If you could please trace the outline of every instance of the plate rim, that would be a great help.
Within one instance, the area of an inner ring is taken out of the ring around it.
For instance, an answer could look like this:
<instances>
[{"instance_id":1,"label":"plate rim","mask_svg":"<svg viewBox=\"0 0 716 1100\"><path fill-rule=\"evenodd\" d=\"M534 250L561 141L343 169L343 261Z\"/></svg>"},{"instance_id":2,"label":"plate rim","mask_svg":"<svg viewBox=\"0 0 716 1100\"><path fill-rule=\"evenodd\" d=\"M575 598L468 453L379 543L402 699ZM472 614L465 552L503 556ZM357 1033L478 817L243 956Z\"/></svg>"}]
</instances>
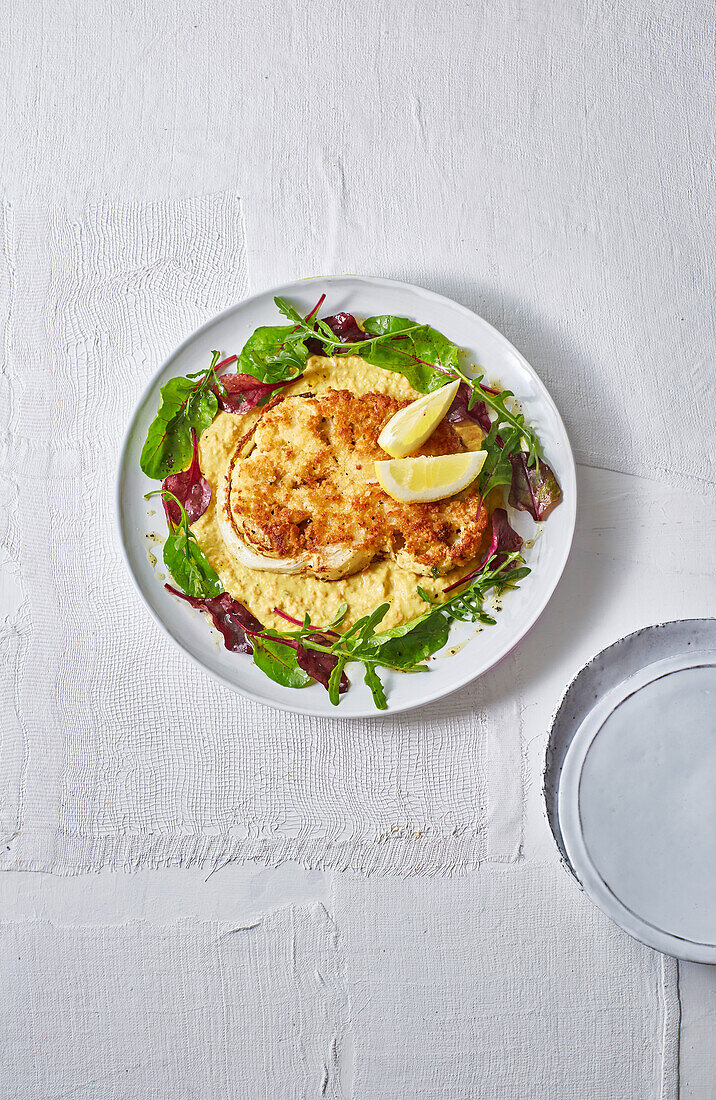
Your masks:
<instances>
[{"instance_id":1,"label":"plate rim","mask_svg":"<svg viewBox=\"0 0 716 1100\"><path fill-rule=\"evenodd\" d=\"M616 659L626 660L628 665L634 664L634 671L638 671L653 663L653 659L633 652L641 644L649 645L652 641L662 657L681 652L681 646L688 648L695 642L693 652L702 652L704 648L698 637L699 632L716 629L716 618L711 616L695 616L645 624L622 635L600 649L585 661L570 678L551 713L542 764L541 781L541 803L561 864L579 882L565 849L558 813L558 798L561 770L570 744L582 720L592 708L585 713L579 705L578 691L593 678L599 677L602 668L611 670ZM618 685L632 673L619 674L612 686ZM595 690L596 685L590 684L590 692ZM581 718L571 712L577 709ZM710 639L707 648L713 648Z\"/></svg>"},{"instance_id":2,"label":"plate rim","mask_svg":"<svg viewBox=\"0 0 716 1100\"><path fill-rule=\"evenodd\" d=\"M661 928L626 904L605 880L590 852L581 826L580 797L583 768L590 750L610 716L632 696L665 676L680 671L716 665L716 650L703 650L680 653L652 660L614 684L597 699L578 724L563 761L557 794L558 813L564 845L576 878L591 901L615 923L632 937L654 949L673 956L703 963L716 963L716 944L698 940Z\"/></svg>"},{"instance_id":3,"label":"plate rim","mask_svg":"<svg viewBox=\"0 0 716 1100\"><path fill-rule=\"evenodd\" d=\"M234 302L193 330L166 355L136 400L119 448L114 497L114 529L125 565L142 602L163 632L195 666L230 690L266 707L296 714L346 721L370 718L381 719L429 705L460 690L496 666L519 645L538 621L552 597L564 572L572 548L576 525L577 499L576 463L570 439L560 413L547 387L520 351L496 328L473 310L449 297L416 284L376 276L347 273L308 276L258 290ZM454 684L435 688L412 701L391 705L385 710L358 708L351 712L326 713L325 708L296 701L297 705L281 700L268 700L248 687L239 685L205 663L171 632L144 592L130 560L123 523L122 494L125 467L138 411L145 405L165 368L197 338L241 307L268 296L274 297L292 287L316 281L328 283L334 280L352 280L419 294L445 303L471 320L476 319L490 331L494 338L516 357L520 365L538 384L541 399L547 403L563 434L566 445L565 453L570 483L562 504L568 504L569 527L555 571L530 617L521 629L518 637L503 645L484 668L471 672Z\"/></svg>"}]
</instances>

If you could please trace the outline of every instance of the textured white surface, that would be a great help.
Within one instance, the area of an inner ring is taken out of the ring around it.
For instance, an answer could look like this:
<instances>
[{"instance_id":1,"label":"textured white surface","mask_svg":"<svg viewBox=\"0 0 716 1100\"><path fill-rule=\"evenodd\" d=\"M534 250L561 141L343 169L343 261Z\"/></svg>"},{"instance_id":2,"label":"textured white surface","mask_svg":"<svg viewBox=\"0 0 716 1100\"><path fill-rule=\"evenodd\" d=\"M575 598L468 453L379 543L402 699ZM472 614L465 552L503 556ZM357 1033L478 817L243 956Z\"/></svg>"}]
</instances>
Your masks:
<instances>
[{"instance_id":1,"label":"textured white surface","mask_svg":"<svg viewBox=\"0 0 716 1100\"><path fill-rule=\"evenodd\" d=\"M678 1021L674 963L627 939L590 905L560 868L513 864L447 880L311 874L296 869L267 895L276 872L225 868L206 883L192 870L166 872L160 889L157 872L139 872L127 882L112 876L48 881L48 876L35 876L34 905L13 872L6 876L6 918L0 925L0 966L8 980L0 992L6 1058L0 1065L0 1090L13 1096L248 1098L340 1096L397 1100L414 1097L598 1100L676 1098L675 1055Z\"/></svg>"},{"instance_id":2,"label":"textured white surface","mask_svg":"<svg viewBox=\"0 0 716 1100\"><path fill-rule=\"evenodd\" d=\"M87 206L224 193L221 204L241 195L251 289L316 272L363 271L428 285L476 309L511 339L544 378L564 415L579 459L623 473L581 469L581 513L574 554L553 603L513 659L520 670L526 784L523 863L483 869L456 882L367 880L363 893L335 874L325 874L320 901L340 887L351 900L337 914L339 952L352 984L341 1089L362 1100L374 1053L389 1029L396 1058L382 1054L384 1076L373 1095L403 1097L412 1078L431 1097L437 1081L457 1081L467 1095L488 1097L504 1046L491 1029L484 1048L473 1040L482 1005L502 1021L535 979L544 992L534 1029L519 1019L525 1046L506 1055L538 1068L556 1100L675 1095L674 1027L663 1028L675 983L668 963L664 987L652 956L603 923L552 867L555 853L540 811L539 773L548 721L565 685L584 660L620 634L654 620L713 612L713 498L680 487L713 473L713 445L706 441L713 272L707 217L712 209L710 4L702 2L608 4L549 0L509 7L497 2L319 3L249 0L241 5L56 3L52 0L8 0L1 63L2 190L23 225L23 210L65 210L78 225ZM221 979L215 967L215 914L202 913L185 945L186 1002L181 1000L182 974L153 929L165 925L172 946L191 926L175 922L235 870L228 866L207 881L192 869L64 880L43 875L0 875L3 912L20 922L1 936L20 936L26 965L7 954L0 989L14 1000L0 1027L13 1030L14 1081L29 1089L38 1072L47 1096L160 1096L175 1064L185 1073L174 1094L203 1095L193 1073L227 1045L222 1023L193 1016L205 990L211 1006L246 965L236 956ZM169 734L153 728L152 766L138 764L139 731L116 694L100 721L122 729L135 787L154 805L153 835L196 820L207 807L205 744L180 766ZM54 544L40 539L18 560L18 506L13 495L2 511L3 676L10 672L30 639L26 591L47 634L58 628L58 604L32 585ZM78 858L73 829L128 826L135 802L108 807L108 822L93 818L99 771L86 774L87 808L45 779L42 739L24 774L39 778L23 808L54 837L62 820L65 869ZM683 1096L705 1100L714 1093L713 981L686 967ZM40 471L62 476L67 508L100 485L105 472L78 466L77 453L49 448L53 411L42 394L38 410L23 409L24 427L43 434L43 448L22 452L37 509L45 508ZM129 1021L113 1019L107 991L119 989L98 945L135 966L140 998L125 990L119 1002L151 1043L146 1072L127 1046L119 1059L108 1047L128 1036ZM1 820L15 830L25 746L43 727L17 727L15 701L2 707L2 779L11 781ZM205 314L206 250L187 249L181 271L199 296L153 338L163 354ZM305 1047L291 1044L291 1069L272 1091L281 1097L308 1079L327 1031L299 996L296 1022L308 1022ZM229 996L280 1028L286 991L266 964ZM578 959L575 987L556 949L533 970L527 936L535 931L540 898ZM50 694L49 728L61 737L81 734L85 713L67 708L68 690L91 692L80 649L70 678ZM415 775L442 738L432 713L424 725L387 730ZM62 996L3 979L45 972L65 948L84 978ZM0 263L0 325L7 329L11 297L27 317L47 281L20 292L12 267ZM53 396L76 429L83 427L79 360ZM259 891L283 909L306 887L300 871L282 894L282 869L261 872ZM503 918L510 936L486 938L490 951L521 939L526 949L498 957L493 981L480 933ZM246 278L237 237L235 266L220 260L218 282L232 301ZM85 1003L103 1014L89 1023L85 1062L68 1057L82 1039L70 1010ZM595 973L605 996L586 1036L578 1015ZM126 586L126 618L144 646L153 635ZM217 896L217 909L251 893L250 884L235 876ZM490 881L514 874L519 929L504 897ZM437 1021L428 1044L413 1000L417 989ZM318 960L325 941L313 916L303 939ZM154 761L178 767L170 790L155 783ZM628 1050L601 1063L600 1043L621 1037ZM438 937L447 933L464 966L456 975ZM33 1045L17 1021L31 1021L48 1043ZM38 361L11 362L31 387ZM133 403L130 391L116 388L117 417ZM445 1002L446 973L458 982L454 1002ZM95 554L109 552L99 533L104 515L92 539ZM227 1072L248 1056L230 1046ZM110 913L112 897L122 898L121 926ZM291 937L282 915L277 956ZM125 1077L89 1083L119 1066ZM394 982L403 977L404 1001L396 1006ZM23 923L48 909L51 924ZM221 759L222 775L234 776L232 759ZM49 691L37 665L39 698ZM143 707L157 704L141 683ZM125 373L150 367L125 360ZM60 348L62 373L73 350ZM230 795L218 825L232 815ZM584 1069L580 1095L572 1073ZM505 794L516 799L513 772ZM455 1047L456 1030L472 1037Z\"/></svg>"},{"instance_id":3,"label":"textured white surface","mask_svg":"<svg viewBox=\"0 0 716 1100\"><path fill-rule=\"evenodd\" d=\"M5 1025L0 1085L5 1096L26 1099L54 1096L108 1098L177 1096L211 1098L273 1097L276 1082L284 1097L341 1096L336 1052L345 1002L338 969L335 928L322 906L299 909L289 906L245 926L184 920L160 927L136 920L120 925L85 925L69 927L38 921L0 924L0 967L4 977L0 999Z\"/></svg>"},{"instance_id":4,"label":"textured white surface","mask_svg":"<svg viewBox=\"0 0 716 1100\"><path fill-rule=\"evenodd\" d=\"M508 336L541 375L565 416L579 460L619 470L706 478L713 473L713 452L700 442L698 406L707 400L711 366L713 249L708 220L713 214L711 5L705 0L542 1L506 6L499 0L326 2L246 0L239 5L141 0L127 8L102 0L67 7L50 0L8 0L6 21L13 40L4 53L9 150L5 187L10 198L41 197L79 209L100 197L159 199L230 189L244 199L253 290L301 276L349 271L393 277L441 291L474 308ZM640 416L629 415L632 394L638 395ZM670 432L657 432L667 405Z\"/></svg>"},{"instance_id":5,"label":"textured white surface","mask_svg":"<svg viewBox=\"0 0 716 1100\"><path fill-rule=\"evenodd\" d=\"M6 208L10 246L6 264L13 291L6 383L9 387L10 427L4 438L9 570L20 591L4 628L15 654L6 667L9 727L4 739L2 825L6 843L0 865L69 873L101 867L200 861L211 868L230 858L303 859L312 864L410 872L474 868L481 858L515 859L521 842L520 696L511 659L475 685L415 716L346 723L276 712L228 692L186 661L152 623L137 599L119 555L113 528L115 457L136 396L156 370L160 342L173 339L245 291L240 206L234 198L222 196L192 201L95 207L76 220L57 212L29 214Z\"/></svg>"},{"instance_id":6,"label":"textured white surface","mask_svg":"<svg viewBox=\"0 0 716 1100\"><path fill-rule=\"evenodd\" d=\"M404 1096L396 1082L410 1082L410 1097L447 1097L468 1100L477 1094L496 1100L561 1097L585 1100L618 1096L635 1100L676 1097L674 1054L679 1011L673 982L677 964L623 937L557 867L488 868L480 878L454 878L445 882L358 882L344 876L336 886L336 919L359 908L364 915L360 922L348 922L342 941L356 1055L355 1096ZM659 1057L663 1040L667 1058Z\"/></svg>"}]
</instances>

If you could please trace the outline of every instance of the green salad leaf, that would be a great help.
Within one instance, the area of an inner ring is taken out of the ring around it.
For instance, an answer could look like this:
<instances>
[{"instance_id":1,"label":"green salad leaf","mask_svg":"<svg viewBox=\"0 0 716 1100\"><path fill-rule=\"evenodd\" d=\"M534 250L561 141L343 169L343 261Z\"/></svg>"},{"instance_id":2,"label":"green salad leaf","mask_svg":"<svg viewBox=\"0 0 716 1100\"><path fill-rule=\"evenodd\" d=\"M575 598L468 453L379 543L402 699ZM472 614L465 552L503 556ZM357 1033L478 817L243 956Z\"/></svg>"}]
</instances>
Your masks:
<instances>
[{"instance_id":1,"label":"green salad leaf","mask_svg":"<svg viewBox=\"0 0 716 1100\"><path fill-rule=\"evenodd\" d=\"M193 454L192 429L199 435L213 422L218 410L218 399L212 387L218 384L214 368L219 358L219 351L213 351L210 369L194 377L177 377L170 380L160 389L161 401L155 418L150 425L140 458L140 468L151 479L162 480L172 473L183 470L190 462Z\"/></svg>"},{"instance_id":2,"label":"green salad leaf","mask_svg":"<svg viewBox=\"0 0 716 1100\"><path fill-rule=\"evenodd\" d=\"M312 682L312 677L297 664L297 653L294 648L278 640L274 640L273 632L267 632L259 638L253 635L251 642L253 649L253 659L256 665L271 679L284 686L295 688L305 687Z\"/></svg>"},{"instance_id":3,"label":"green salad leaf","mask_svg":"<svg viewBox=\"0 0 716 1100\"><path fill-rule=\"evenodd\" d=\"M542 454L542 448L537 434L533 428L526 423L523 413L514 406L515 399L512 391L505 389L495 393L481 385L482 376L476 379L467 380L477 395L497 416L492 426L498 425L497 433L503 437L503 449L509 454L525 449L531 464L537 462Z\"/></svg>"},{"instance_id":4,"label":"green salad leaf","mask_svg":"<svg viewBox=\"0 0 716 1100\"><path fill-rule=\"evenodd\" d=\"M387 701L383 685L375 665L367 664L365 666L364 680L366 684L370 689L377 709L382 710L387 709Z\"/></svg>"},{"instance_id":5,"label":"green salad leaf","mask_svg":"<svg viewBox=\"0 0 716 1100\"><path fill-rule=\"evenodd\" d=\"M335 707L339 702L339 692L340 684L346 662L346 658L339 658L332 671L329 678L328 685L329 700Z\"/></svg>"},{"instance_id":6,"label":"green salad leaf","mask_svg":"<svg viewBox=\"0 0 716 1100\"><path fill-rule=\"evenodd\" d=\"M414 388L421 393L433 392L451 381L459 365L459 348L438 331L427 325L417 325L408 319L389 315L368 317L363 323L364 330L373 336L383 338L370 342L362 351L360 343L354 352L376 366L403 374Z\"/></svg>"},{"instance_id":7,"label":"green salad leaf","mask_svg":"<svg viewBox=\"0 0 716 1100\"><path fill-rule=\"evenodd\" d=\"M196 598L210 598L220 595L223 591L222 583L207 558L190 527L187 514L183 505L174 494L165 490L158 490L146 495L146 499L158 495L173 501L180 510L180 522L174 525L168 517L170 532L164 544L163 558L165 566L179 588L189 596Z\"/></svg>"},{"instance_id":8,"label":"green salad leaf","mask_svg":"<svg viewBox=\"0 0 716 1100\"><path fill-rule=\"evenodd\" d=\"M390 666L399 668L412 669L424 662L426 658L444 647L448 640L451 620L448 614L437 609L408 630L390 638L379 646L378 655Z\"/></svg>"},{"instance_id":9,"label":"green salad leaf","mask_svg":"<svg viewBox=\"0 0 716 1100\"><path fill-rule=\"evenodd\" d=\"M505 430L503 425L499 420L495 420L483 441L481 449L486 451L487 456L478 478L478 485L483 499L491 490L501 486L510 486L512 478L512 466L510 462L510 455L514 449L520 450L522 437L521 433L509 427Z\"/></svg>"},{"instance_id":10,"label":"green salad leaf","mask_svg":"<svg viewBox=\"0 0 716 1100\"><path fill-rule=\"evenodd\" d=\"M276 636L298 641L303 648L339 658L328 680L329 699L335 705L339 704L338 687L345 666L353 662L364 665L364 680L371 690L377 709L385 709L387 705L384 689L378 671L379 667L407 673L428 671L426 659L447 644L451 623L456 620L477 622L492 626L496 621L483 610L483 602L488 592L493 590L499 594L506 589L518 587L517 582L530 572L519 553L501 554L503 559L497 568L489 561L476 573L465 579L465 586L444 602L434 601L419 587L418 592L428 605L424 613L405 624L384 632L377 632L376 628L386 615L390 604L384 603L359 619L342 634L329 638L324 634L317 634L307 614L300 629Z\"/></svg>"},{"instance_id":11,"label":"green salad leaf","mask_svg":"<svg viewBox=\"0 0 716 1100\"><path fill-rule=\"evenodd\" d=\"M309 352L305 343L306 335L292 327L282 326L262 326L255 331L243 347L238 360L238 372L250 375L267 384L271 384L296 378L302 373L309 357Z\"/></svg>"}]
</instances>

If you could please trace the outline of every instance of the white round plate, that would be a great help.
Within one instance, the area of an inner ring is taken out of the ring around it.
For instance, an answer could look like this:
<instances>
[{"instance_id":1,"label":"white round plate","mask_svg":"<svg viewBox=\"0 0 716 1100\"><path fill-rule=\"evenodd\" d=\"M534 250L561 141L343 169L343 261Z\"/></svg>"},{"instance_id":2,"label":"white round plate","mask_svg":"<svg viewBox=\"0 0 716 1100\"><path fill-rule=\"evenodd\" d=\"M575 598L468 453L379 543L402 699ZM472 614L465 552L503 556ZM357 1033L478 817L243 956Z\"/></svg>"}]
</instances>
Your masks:
<instances>
[{"instance_id":1,"label":"white round plate","mask_svg":"<svg viewBox=\"0 0 716 1100\"><path fill-rule=\"evenodd\" d=\"M220 349L222 356L237 353L257 326L282 323L273 301L275 295L284 296L306 314L325 292L324 315L345 311L361 316L390 314L410 317L433 326L468 351L487 377L512 390L520 401L528 422L535 426L543 444L545 456L563 488L564 500L543 526L542 534L525 556L532 571L518 591L506 593L497 625L475 634L474 624L454 624L449 646L471 639L452 656L445 650L431 662L431 672L409 675L382 671L390 711L394 713L418 707L453 692L493 666L515 646L536 621L556 587L567 560L573 536L576 511L576 479L574 459L562 420L546 388L519 352L492 326L463 306L428 290L384 279L350 276L334 276L296 281L250 297L203 325L169 356L140 400L121 451L118 486L118 517L120 537L131 574L152 615L182 650L225 685L267 705L295 712L341 718L379 715L359 673L337 708L330 705L325 689L316 683L304 689L287 689L266 678L248 657L227 652L206 616L168 594L157 574L162 571L161 557L156 569L149 561L147 535L162 533L161 508L144 500L144 493L159 486L140 471L139 458L149 424L156 414L161 386L172 377L199 371L206 363L211 349ZM537 527L524 512L510 517L523 537L533 536Z\"/></svg>"}]
</instances>

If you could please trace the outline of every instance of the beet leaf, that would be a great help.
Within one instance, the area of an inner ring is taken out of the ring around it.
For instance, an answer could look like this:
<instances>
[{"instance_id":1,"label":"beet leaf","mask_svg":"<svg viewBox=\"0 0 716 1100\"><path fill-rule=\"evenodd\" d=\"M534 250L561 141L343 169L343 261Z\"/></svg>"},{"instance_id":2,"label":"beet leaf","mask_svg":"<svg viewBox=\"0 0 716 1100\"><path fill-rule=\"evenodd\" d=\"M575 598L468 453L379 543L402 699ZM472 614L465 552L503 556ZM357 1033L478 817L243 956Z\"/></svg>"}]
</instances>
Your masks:
<instances>
[{"instance_id":1,"label":"beet leaf","mask_svg":"<svg viewBox=\"0 0 716 1100\"><path fill-rule=\"evenodd\" d=\"M252 374L234 373L222 376L219 379L223 393L217 387L215 391L218 399L218 404L222 411L243 415L264 402L280 389L290 384L293 379L271 383L258 381Z\"/></svg>"},{"instance_id":2,"label":"beet leaf","mask_svg":"<svg viewBox=\"0 0 716 1100\"><path fill-rule=\"evenodd\" d=\"M346 344L350 343L361 342L367 339L368 335L358 324L355 318L351 313L340 312L322 319L323 321L328 326L337 338Z\"/></svg>"},{"instance_id":3,"label":"beet leaf","mask_svg":"<svg viewBox=\"0 0 716 1100\"><path fill-rule=\"evenodd\" d=\"M198 440L196 430L191 428L193 453L191 465L184 471L170 475L163 481L162 490L170 495L163 495L163 504L168 520L177 527L181 521L180 504L184 508L190 525L203 515L211 501L211 488L208 481L202 475L199 463L198 450ZM173 502L179 500L179 505Z\"/></svg>"},{"instance_id":4,"label":"beet leaf","mask_svg":"<svg viewBox=\"0 0 716 1100\"><path fill-rule=\"evenodd\" d=\"M368 334L360 327L352 314L342 312L321 319L322 324L327 325L336 338L346 344L363 342L368 338ZM332 354L337 350L326 351L325 344L317 337L307 339L306 344L311 354L320 355Z\"/></svg>"},{"instance_id":5,"label":"beet leaf","mask_svg":"<svg viewBox=\"0 0 716 1100\"><path fill-rule=\"evenodd\" d=\"M507 513L504 508L495 508L492 514L492 538L490 550L485 561L490 561L493 568L497 567L503 562L506 555L520 551L523 544L523 539L510 525Z\"/></svg>"},{"instance_id":6,"label":"beet leaf","mask_svg":"<svg viewBox=\"0 0 716 1100\"><path fill-rule=\"evenodd\" d=\"M543 460L530 464L527 455L521 452L510 454L512 474L509 504L516 509L528 511L535 521L544 521L563 499L562 490L552 470Z\"/></svg>"},{"instance_id":7,"label":"beet leaf","mask_svg":"<svg viewBox=\"0 0 716 1100\"><path fill-rule=\"evenodd\" d=\"M225 592L215 597L207 598L194 598L166 584L165 588L174 595L190 603L193 607L206 613L210 616L214 625L222 634L225 646L229 651L248 654L252 652L252 646L246 638L245 630L262 629L261 625L245 607Z\"/></svg>"},{"instance_id":8,"label":"beet leaf","mask_svg":"<svg viewBox=\"0 0 716 1100\"><path fill-rule=\"evenodd\" d=\"M475 394L466 383L461 382L454 400L445 418L449 423L459 423L469 420L477 423L486 436L492 426L485 402L475 398Z\"/></svg>"},{"instance_id":9,"label":"beet leaf","mask_svg":"<svg viewBox=\"0 0 716 1100\"><path fill-rule=\"evenodd\" d=\"M489 565L491 570L501 569L509 555L518 555L523 543L521 536L510 526L506 510L502 508L495 508L491 517L492 531L490 545L482 560L474 572L449 586L445 591L449 592L462 586L477 576Z\"/></svg>"},{"instance_id":10,"label":"beet leaf","mask_svg":"<svg viewBox=\"0 0 716 1100\"><path fill-rule=\"evenodd\" d=\"M300 667L314 679L328 689L330 684L331 677L339 661L339 657L313 648L316 644L326 647L331 647L334 643L334 638L311 632L308 639L304 639L304 643L297 648L297 661ZM348 689L349 683L348 679L341 669L338 691L341 695Z\"/></svg>"}]
</instances>

